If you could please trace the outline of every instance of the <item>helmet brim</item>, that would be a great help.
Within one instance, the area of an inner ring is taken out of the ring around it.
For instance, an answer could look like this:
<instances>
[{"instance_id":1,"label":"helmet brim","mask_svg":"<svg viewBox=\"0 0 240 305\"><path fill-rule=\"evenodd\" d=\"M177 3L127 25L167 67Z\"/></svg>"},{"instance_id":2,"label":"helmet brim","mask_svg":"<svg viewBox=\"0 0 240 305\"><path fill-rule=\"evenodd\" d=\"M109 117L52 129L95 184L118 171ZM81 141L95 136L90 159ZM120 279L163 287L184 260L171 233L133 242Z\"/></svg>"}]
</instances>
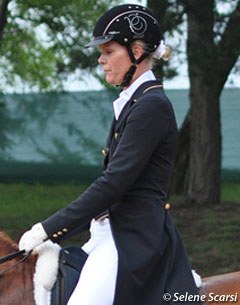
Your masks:
<instances>
[{"instance_id":1,"label":"helmet brim","mask_svg":"<svg viewBox=\"0 0 240 305\"><path fill-rule=\"evenodd\" d=\"M91 42L86 45L85 44L85 48L87 48L101 45L110 41L113 40L114 36L115 35L103 35L105 36L94 37Z\"/></svg>"}]
</instances>

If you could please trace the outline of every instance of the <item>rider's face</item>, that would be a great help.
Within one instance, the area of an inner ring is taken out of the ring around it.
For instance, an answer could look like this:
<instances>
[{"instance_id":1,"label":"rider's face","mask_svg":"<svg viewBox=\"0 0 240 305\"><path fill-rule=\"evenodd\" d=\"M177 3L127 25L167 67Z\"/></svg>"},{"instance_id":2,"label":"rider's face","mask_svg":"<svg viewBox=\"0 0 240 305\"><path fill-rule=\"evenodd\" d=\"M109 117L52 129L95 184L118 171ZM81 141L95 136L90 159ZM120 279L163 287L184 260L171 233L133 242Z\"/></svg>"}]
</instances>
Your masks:
<instances>
[{"instance_id":1,"label":"rider's face","mask_svg":"<svg viewBox=\"0 0 240 305\"><path fill-rule=\"evenodd\" d=\"M101 53L98 59L98 63L102 65L105 74L105 78L108 83L116 86L121 84L124 78L124 77L131 65L131 63L126 47L125 47L114 41L110 41L110 42L100 45L99 49Z\"/></svg>"}]
</instances>

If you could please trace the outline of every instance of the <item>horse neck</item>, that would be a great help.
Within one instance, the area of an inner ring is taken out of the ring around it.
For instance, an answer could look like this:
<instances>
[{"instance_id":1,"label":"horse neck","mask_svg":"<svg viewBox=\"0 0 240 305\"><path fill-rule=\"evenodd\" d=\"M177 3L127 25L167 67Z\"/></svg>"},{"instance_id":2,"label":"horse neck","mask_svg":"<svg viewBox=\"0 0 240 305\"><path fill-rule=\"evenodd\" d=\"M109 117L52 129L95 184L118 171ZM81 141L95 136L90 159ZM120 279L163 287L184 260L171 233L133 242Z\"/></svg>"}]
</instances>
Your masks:
<instances>
[{"instance_id":1,"label":"horse neck","mask_svg":"<svg viewBox=\"0 0 240 305\"><path fill-rule=\"evenodd\" d=\"M15 267L10 270L1 277L0 278L0 305L34 305L35 303L33 297L33 289L34 291L33 282L33 277L35 262L33 257L29 257L26 261Z\"/></svg>"},{"instance_id":2,"label":"horse neck","mask_svg":"<svg viewBox=\"0 0 240 305\"><path fill-rule=\"evenodd\" d=\"M12 268L5 273L0 277L0 305L34 305L33 296L33 275L36 261L36 257L32 256L27 259L27 260ZM4 232L0 231L0 257L7 255L18 250L17 244L12 241ZM13 265L21 258L16 258L1 265L0 266L0 271L4 270Z\"/></svg>"}]
</instances>

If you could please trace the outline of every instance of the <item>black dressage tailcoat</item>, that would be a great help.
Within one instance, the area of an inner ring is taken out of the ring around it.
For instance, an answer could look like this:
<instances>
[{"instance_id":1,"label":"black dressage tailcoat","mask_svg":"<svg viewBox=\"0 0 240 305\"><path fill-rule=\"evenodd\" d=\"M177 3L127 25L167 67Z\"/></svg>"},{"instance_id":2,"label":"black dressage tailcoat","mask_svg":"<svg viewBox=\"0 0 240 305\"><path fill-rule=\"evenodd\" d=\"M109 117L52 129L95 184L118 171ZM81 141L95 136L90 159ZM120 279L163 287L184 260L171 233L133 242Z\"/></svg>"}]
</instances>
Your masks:
<instances>
[{"instance_id":1,"label":"black dressage tailcoat","mask_svg":"<svg viewBox=\"0 0 240 305\"><path fill-rule=\"evenodd\" d=\"M42 223L50 239L56 243L74 234L86 227L92 219L107 210L110 216L110 222L119 257L119 263L117 283L114 305L146 305L179 304L173 296L178 293L182 295L198 293L193 279L185 250L176 228L173 223L166 203L168 195L177 141L177 128L173 109L161 86L158 81L151 81L143 84L137 89L122 111L118 120L113 122L108 139L103 171L101 176L93 182L87 190L65 208L59 211L44 221ZM170 301L165 301L163 297L164 293L169 293L172 297ZM187 300L179 303L186 304ZM193 305L198 302L189 302Z\"/></svg>"}]
</instances>

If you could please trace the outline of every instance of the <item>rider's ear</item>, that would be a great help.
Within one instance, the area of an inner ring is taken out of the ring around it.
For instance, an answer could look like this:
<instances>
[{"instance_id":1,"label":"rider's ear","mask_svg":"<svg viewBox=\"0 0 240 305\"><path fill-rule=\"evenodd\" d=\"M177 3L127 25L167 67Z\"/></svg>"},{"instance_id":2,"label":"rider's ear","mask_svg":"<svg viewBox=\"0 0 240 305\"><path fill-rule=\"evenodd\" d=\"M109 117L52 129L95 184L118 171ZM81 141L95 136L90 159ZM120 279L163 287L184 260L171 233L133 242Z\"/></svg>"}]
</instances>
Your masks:
<instances>
[{"instance_id":1,"label":"rider's ear","mask_svg":"<svg viewBox=\"0 0 240 305\"><path fill-rule=\"evenodd\" d=\"M132 51L135 58L135 59L139 59L142 55L144 51L143 46L140 44L136 42L137 43L133 43L132 47Z\"/></svg>"}]
</instances>

